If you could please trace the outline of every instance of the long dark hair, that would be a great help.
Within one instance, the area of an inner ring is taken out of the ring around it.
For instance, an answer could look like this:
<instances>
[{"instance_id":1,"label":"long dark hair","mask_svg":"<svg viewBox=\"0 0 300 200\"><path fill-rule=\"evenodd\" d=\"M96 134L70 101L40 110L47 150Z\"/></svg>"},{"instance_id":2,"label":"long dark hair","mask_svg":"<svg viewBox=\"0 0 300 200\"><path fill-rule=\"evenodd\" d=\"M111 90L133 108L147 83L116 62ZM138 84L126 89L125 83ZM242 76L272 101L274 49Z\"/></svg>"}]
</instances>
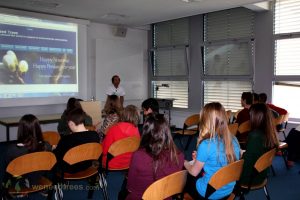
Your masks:
<instances>
[{"instance_id":1,"label":"long dark hair","mask_svg":"<svg viewBox=\"0 0 300 200\"><path fill-rule=\"evenodd\" d=\"M41 143L43 143L43 139L42 132L39 122L39 121L36 116L35 116L31 114L26 114L20 119L18 129L18 134L17 139L18 143L23 143L27 149L31 152L34 152L42 149Z\"/></svg>"},{"instance_id":2,"label":"long dark hair","mask_svg":"<svg viewBox=\"0 0 300 200\"><path fill-rule=\"evenodd\" d=\"M153 158L153 163L154 173L156 174L158 167L164 167L164 164L169 160L174 163L178 165L179 163L177 153L178 155L178 151L174 143L171 135L169 126L166 120L163 115L159 114L150 114L144 123L143 129L143 133L141 143L141 148L145 148L146 152Z\"/></svg>"},{"instance_id":3,"label":"long dark hair","mask_svg":"<svg viewBox=\"0 0 300 200\"><path fill-rule=\"evenodd\" d=\"M263 103L256 103L258 104L253 104L250 108L249 112L250 114L250 118L251 130L262 130L264 134L265 138L265 147L268 148L272 148L278 146L278 141L275 129L272 118L273 117L271 112L267 105Z\"/></svg>"}]
</instances>

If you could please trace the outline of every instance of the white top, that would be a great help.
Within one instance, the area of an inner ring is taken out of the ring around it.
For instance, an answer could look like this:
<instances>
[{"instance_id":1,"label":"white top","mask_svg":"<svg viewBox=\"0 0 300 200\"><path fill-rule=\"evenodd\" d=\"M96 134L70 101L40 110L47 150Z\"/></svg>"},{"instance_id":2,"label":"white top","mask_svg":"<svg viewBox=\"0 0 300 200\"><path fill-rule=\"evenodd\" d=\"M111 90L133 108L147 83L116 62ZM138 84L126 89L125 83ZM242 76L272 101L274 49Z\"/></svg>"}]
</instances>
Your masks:
<instances>
[{"instance_id":1,"label":"white top","mask_svg":"<svg viewBox=\"0 0 300 200\"><path fill-rule=\"evenodd\" d=\"M107 95L114 95L121 96L125 96L125 89L124 91L123 87L119 86L118 88L115 88L113 84L110 86L109 86L106 92Z\"/></svg>"}]
</instances>

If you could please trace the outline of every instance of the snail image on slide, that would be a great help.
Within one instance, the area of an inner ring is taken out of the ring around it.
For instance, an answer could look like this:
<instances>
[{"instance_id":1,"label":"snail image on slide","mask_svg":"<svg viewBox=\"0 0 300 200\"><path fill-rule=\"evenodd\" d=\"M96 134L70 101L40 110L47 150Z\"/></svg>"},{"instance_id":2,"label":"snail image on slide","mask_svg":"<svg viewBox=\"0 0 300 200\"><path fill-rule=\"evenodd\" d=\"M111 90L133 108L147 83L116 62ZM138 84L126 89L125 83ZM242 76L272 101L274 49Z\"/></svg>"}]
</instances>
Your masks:
<instances>
[{"instance_id":1,"label":"snail image on slide","mask_svg":"<svg viewBox=\"0 0 300 200\"><path fill-rule=\"evenodd\" d=\"M4 73L6 74L1 74L1 78L3 76L0 81L3 82L3 80L7 80L3 83L18 84L25 84L25 83L22 77L28 70L28 63L26 60L22 60L18 61L18 59L14 51L10 50L6 52L2 59L2 64L0 61L0 73Z\"/></svg>"}]
</instances>

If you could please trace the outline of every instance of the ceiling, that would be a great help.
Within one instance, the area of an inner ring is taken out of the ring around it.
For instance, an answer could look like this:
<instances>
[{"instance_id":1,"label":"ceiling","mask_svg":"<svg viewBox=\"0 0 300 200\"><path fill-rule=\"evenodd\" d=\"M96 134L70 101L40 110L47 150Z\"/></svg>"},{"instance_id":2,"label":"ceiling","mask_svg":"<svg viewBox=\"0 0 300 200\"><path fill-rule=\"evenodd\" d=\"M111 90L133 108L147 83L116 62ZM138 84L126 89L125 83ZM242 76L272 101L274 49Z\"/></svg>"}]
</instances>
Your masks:
<instances>
[{"instance_id":1,"label":"ceiling","mask_svg":"<svg viewBox=\"0 0 300 200\"><path fill-rule=\"evenodd\" d=\"M225 9L247 5L252 6L253 3L262 2L262 0L0 0L0 7L18 9L28 11L32 11L69 17L89 20L95 22L133 27L147 25L152 23L189 16ZM188 3L183 1L191 1Z\"/></svg>"}]
</instances>

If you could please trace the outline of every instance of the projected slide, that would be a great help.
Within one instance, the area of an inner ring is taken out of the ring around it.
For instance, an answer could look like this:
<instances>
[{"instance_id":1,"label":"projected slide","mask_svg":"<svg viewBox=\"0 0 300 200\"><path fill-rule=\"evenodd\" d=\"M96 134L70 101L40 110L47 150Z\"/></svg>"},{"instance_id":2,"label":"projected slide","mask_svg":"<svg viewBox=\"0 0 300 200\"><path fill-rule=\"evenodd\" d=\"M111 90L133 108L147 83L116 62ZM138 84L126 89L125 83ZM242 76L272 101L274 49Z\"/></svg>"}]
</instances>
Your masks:
<instances>
[{"instance_id":1,"label":"projected slide","mask_svg":"<svg viewBox=\"0 0 300 200\"><path fill-rule=\"evenodd\" d=\"M77 25L72 23L58 22L53 21L0 14L0 98L38 97L73 95L78 94L78 77L77 44Z\"/></svg>"}]
</instances>

